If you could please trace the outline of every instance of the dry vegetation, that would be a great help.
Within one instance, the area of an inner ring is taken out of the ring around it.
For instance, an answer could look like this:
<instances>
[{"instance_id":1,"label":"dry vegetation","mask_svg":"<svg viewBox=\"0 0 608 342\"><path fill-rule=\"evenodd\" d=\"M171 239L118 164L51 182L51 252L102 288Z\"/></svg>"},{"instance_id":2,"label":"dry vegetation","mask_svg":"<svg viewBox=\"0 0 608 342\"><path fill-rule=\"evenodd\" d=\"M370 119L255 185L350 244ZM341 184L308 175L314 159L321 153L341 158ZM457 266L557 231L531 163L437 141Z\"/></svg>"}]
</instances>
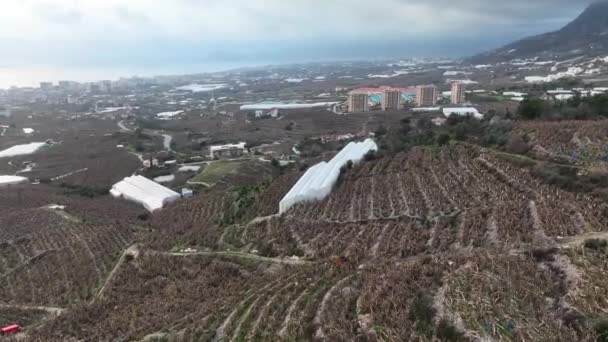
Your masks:
<instances>
[{"instance_id":1,"label":"dry vegetation","mask_svg":"<svg viewBox=\"0 0 608 342\"><path fill-rule=\"evenodd\" d=\"M597 121L562 121L550 122L538 121L518 122L514 130L514 134L523 135L528 138L534 148L532 152L538 157L544 158L581 165L586 165L597 161L608 162L608 140L606 134L608 130L608 120L599 120Z\"/></svg>"},{"instance_id":2,"label":"dry vegetation","mask_svg":"<svg viewBox=\"0 0 608 342\"><path fill-rule=\"evenodd\" d=\"M0 207L4 209L0 221L3 233L0 242L0 297L3 304L62 307L90 299L110 271L122 250L135 241L137 230L132 219L138 211L128 205L121 205L109 198L72 200L61 196L50 188L41 187L35 190L29 187L15 188L0 199ZM49 209L48 205L66 205L65 210ZM114 213L114 218L109 220L106 213Z\"/></svg>"},{"instance_id":3,"label":"dry vegetation","mask_svg":"<svg viewBox=\"0 0 608 342\"><path fill-rule=\"evenodd\" d=\"M323 201L300 204L282 216L275 215L279 201L303 173L292 170L268 183L269 168L251 168L244 177L205 191L194 198L178 202L151 216L127 202L113 200L107 196L84 197L53 184L15 186L0 196L0 321L30 325L26 336L33 341L139 341L143 340L184 341L308 341L381 341L552 340L591 341L605 336L607 313L605 231L608 226L608 205L593 193L573 192L547 183L522 163L532 160L461 143L438 147L417 147L407 152L377 158L344 171L333 193ZM33 306L60 307L66 312L41 324L44 313L24 308ZM592 141L601 138L595 129L575 127ZM137 253L120 258L124 250L138 241ZM549 141L563 138L535 135L532 141ZM65 210L49 210L48 204L66 205ZM100 297L93 301L104 282L108 285ZM101 185L111 180L103 176L95 176ZM532 130L533 124L525 123L519 129ZM590 233L601 239L584 241ZM1 304L12 304L12 309L2 309Z\"/></svg>"}]
</instances>

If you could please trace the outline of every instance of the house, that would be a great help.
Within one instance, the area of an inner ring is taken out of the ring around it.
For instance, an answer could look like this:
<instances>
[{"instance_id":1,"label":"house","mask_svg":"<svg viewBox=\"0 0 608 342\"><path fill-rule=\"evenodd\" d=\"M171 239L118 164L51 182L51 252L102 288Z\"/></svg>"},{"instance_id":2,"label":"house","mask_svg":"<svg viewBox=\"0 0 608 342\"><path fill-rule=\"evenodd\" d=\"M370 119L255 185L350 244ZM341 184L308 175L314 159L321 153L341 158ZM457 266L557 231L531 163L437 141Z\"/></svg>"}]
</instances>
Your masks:
<instances>
[{"instance_id":1,"label":"house","mask_svg":"<svg viewBox=\"0 0 608 342\"><path fill-rule=\"evenodd\" d=\"M181 191L182 198L185 199L192 198L193 196L193 191L191 189L183 188Z\"/></svg>"},{"instance_id":2,"label":"house","mask_svg":"<svg viewBox=\"0 0 608 342\"><path fill-rule=\"evenodd\" d=\"M231 158L240 157L247 153L246 144L245 142L241 142L237 144L218 145L209 147L210 152L209 156L214 159L217 158Z\"/></svg>"},{"instance_id":3,"label":"house","mask_svg":"<svg viewBox=\"0 0 608 342\"><path fill-rule=\"evenodd\" d=\"M151 159L147 159L143 160L143 164L144 168L158 167L159 166L159 162L157 158L153 158Z\"/></svg>"}]
</instances>

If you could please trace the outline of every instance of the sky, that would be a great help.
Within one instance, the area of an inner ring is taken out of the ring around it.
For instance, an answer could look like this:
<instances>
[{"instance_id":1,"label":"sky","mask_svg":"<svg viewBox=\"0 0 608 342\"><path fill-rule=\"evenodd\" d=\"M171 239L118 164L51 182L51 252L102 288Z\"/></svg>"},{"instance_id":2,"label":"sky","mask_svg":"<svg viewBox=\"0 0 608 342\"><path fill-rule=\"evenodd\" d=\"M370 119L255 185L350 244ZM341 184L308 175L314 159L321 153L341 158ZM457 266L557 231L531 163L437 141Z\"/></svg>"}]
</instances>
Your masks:
<instances>
[{"instance_id":1,"label":"sky","mask_svg":"<svg viewBox=\"0 0 608 342\"><path fill-rule=\"evenodd\" d=\"M231 67L317 61L435 56L457 57L471 55L529 35L558 29L574 19L592 0L279 0L1 0L0 8L0 85L31 83L34 79L87 78L114 78L118 76L215 71Z\"/></svg>"}]
</instances>

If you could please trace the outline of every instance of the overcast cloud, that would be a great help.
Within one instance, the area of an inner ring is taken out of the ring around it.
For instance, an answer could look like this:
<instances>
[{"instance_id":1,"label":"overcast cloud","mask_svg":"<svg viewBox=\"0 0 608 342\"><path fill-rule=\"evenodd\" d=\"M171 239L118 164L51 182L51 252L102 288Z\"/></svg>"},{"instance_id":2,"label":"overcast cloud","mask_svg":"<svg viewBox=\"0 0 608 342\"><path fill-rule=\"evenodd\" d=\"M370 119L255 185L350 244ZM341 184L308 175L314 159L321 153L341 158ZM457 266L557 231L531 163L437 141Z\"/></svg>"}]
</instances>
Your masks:
<instances>
[{"instance_id":1,"label":"overcast cloud","mask_svg":"<svg viewBox=\"0 0 608 342\"><path fill-rule=\"evenodd\" d=\"M176 63L263 63L354 58L373 58L436 55L463 56L501 45L514 39L559 28L578 15L591 0L362 0L2 0L0 4L0 43L2 47L0 66L27 65L157 65Z\"/></svg>"}]
</instances>

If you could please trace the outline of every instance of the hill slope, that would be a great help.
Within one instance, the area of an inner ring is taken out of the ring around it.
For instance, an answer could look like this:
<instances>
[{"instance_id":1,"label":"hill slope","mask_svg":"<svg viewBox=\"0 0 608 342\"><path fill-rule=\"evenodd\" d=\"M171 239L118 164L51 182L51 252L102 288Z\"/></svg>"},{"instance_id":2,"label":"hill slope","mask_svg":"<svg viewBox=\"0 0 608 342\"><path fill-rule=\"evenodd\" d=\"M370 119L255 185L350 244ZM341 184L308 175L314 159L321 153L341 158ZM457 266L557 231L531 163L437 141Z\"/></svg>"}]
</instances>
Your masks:
<instances>
[{"instance_id":1,"label":"hill slope","mask_svg":"<svg viewBox=\"0 0 608 342\"><path fill-rule=\"evenodd\" d=\"M580 16L560 30L526 38L497 49L480 54L469 59L470 63L493 63L521 58L531 58L536 57L545 58L566 57L580 55L596 55L608 53L608 1L600 1L590 5Z\"/></svg>"}]
</instances>

